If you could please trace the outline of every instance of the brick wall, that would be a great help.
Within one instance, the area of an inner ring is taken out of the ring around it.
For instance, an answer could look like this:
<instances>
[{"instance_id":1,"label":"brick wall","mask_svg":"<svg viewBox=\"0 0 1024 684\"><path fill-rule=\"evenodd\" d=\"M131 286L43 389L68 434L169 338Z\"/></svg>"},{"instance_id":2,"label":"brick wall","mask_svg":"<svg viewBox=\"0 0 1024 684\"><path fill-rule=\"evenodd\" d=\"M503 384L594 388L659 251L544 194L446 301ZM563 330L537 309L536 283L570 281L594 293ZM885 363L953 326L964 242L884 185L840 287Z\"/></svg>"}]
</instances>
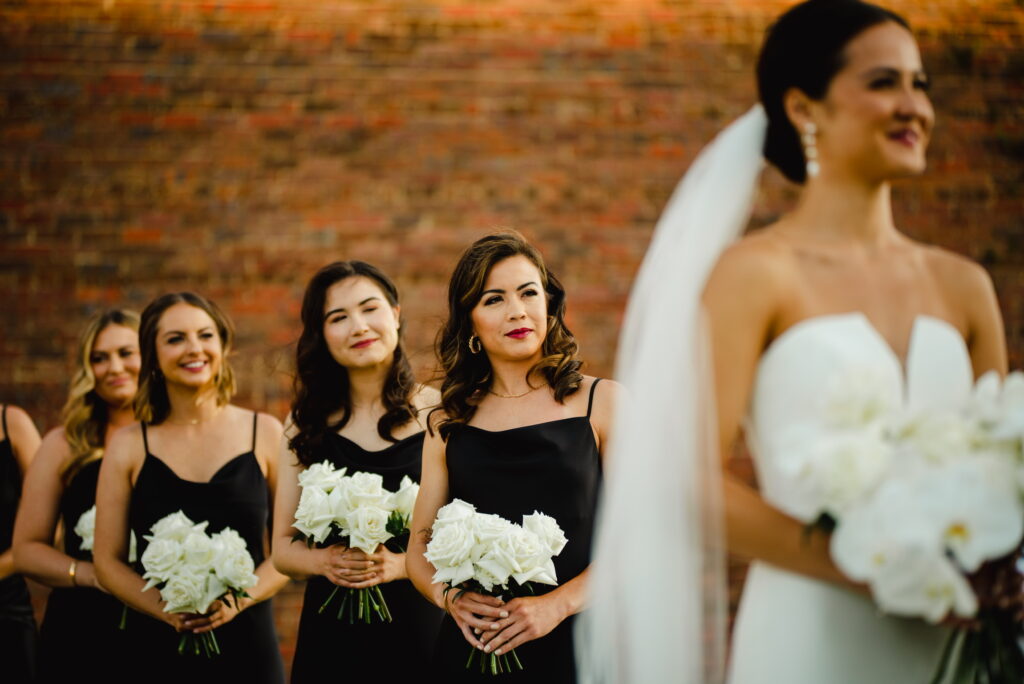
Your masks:
<instances>
[{"instance_id":1,"label":"brick wall","mask_svg":"<svg viewBox=\"0 0 1024 684\"><path fill-rule=\"evenodd\" d=\"M403 293L409 343L419 373L432 368L431 343L442 313L445 279L461 248L489 229L511 225L537 242L569 290L570 323L595 374L610 375L618 323L630 282L661 208L682 172L708 137L755 101L752 66L764 27L788 3L777 0L562 0L347 0L106 1L0 0L0 356L0 396L28 408L41 428L53 426L64 394L74 339L83 320L95 309L121 303L139 309L161 291L189 288L208 294L233 315L238 327L239 402L284 416L300 295L308 277L329 259L361 257L393 274ZM912 236L949 247L986 264L995 279L1007 324L1012 364L1024 366L1024 233L1021 192L1024 175L1024 15L1012 0L890 1L914 22L933 81L938 120L927 176L899 186L895 201L899 224ZM771 170L753 222L767 223L792 201L793 191ZM295 591L278 608L287 644L294 633Z\"/></svg>"}]
</instances>

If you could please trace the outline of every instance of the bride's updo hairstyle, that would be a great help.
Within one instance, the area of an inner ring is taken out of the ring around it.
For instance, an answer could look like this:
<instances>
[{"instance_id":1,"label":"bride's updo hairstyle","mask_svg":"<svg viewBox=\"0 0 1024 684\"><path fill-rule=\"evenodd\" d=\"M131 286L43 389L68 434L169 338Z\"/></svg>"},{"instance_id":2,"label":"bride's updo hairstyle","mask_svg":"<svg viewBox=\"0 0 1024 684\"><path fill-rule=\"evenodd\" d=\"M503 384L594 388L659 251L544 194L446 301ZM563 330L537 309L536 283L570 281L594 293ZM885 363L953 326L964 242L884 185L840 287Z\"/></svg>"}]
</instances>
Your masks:
<instances>
[{"instance_id":1,"label":"bride's updo hairstyle","mask_svg":"<svg viewBox=\"0 0 1024 684\"><path fill-rule=\"evenodd\" d=\"M757 64L757 77L759 96L768 120L768 124L763 151L764 157L781 171L791 181L801 184L806 181L806 164L799 134L787 116L783 101L785 93L791 88L796 88L813 100L823 99L833 78L845 65L845 48L851 40L867 29L883 23L894 22L909 30L909 23L900 16L881 7L858 0L809 0L785 12L768 30Z\"/></svg>"}]
</instances>

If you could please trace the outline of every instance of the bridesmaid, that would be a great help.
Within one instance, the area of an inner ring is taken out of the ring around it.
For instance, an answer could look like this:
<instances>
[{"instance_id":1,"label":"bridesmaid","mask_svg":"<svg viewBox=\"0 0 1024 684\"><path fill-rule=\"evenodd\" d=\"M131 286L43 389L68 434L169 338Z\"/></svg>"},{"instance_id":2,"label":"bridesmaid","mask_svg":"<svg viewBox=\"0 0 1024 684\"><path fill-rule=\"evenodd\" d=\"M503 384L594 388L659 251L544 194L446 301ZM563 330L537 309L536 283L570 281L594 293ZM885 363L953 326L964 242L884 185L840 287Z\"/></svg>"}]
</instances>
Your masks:
<instances>
[{"instance_id":1,"label":"bridesmaid","mask_svg":"<svg viewBox=\"0 0 1024 684\"><path fill-rule=\"evenodd\" d=\"M326 460L350 473L360 471L381 474L385 488L396 492L404 475L419 482L424 429L421 414L439 400L436 390L416 383L401 341L399 295L393 282L375 266L359 261L335 262L321 269L308 284L302 306L303 329L297 348L296 394L279 464L280 483L275 506L274 565L280 571L296 579L308 578L291 678L293 684L318 681L336 664L354 661L373 663L388 682L417 678L433 644L443 613L422 599L407 578L404 551L389 542L371 555L337 544L324 548L309 548L302 542L292 542L294 516L301 492L297 479L304 468ZM341 596L323 614L317 610L337 587L359 588L380 585L394 621L349 624L348 619L336 617Z\"/></svg>"},{"instance_id":2,"label":"bridesmaid","mask_svg":"<svg viewBox=\"0 0 1024 684\"><path fill-rule=\"evenodd\" d=\"M17 523L14 543L19 571L52 588L41 627L37 676L40 682L65 682L96 671L95 654L112 651L123 641L123 633L118 629L123 604L107 593L97 580L90 550L82 550L82 539L75 529L81 515L95 505L97 479L105 446L118 428L133 422L132 401L137 388L140 361L138 343L139 316L132 311L110 310L92 318L86 326L76 353L77 367L63 412L63 427L52 429L46 436L28 474ZM63 523L63 549L54 546L59 524Z\"/></svg>"},{"instance_id":3,"label":"bridesmaid","mask_svg":"<svg viewBox=\"0 0 1024 684\"><path fill-rule=\"evenodd\" d=\"M441 413L433 413L424 447L422 485L415 511L408 559L409 573L422 594L449 613L443 622L432 665L436 673L453 681L490 679L491 674L465 668L470 647L500 654L515 648L526 670L501 677L503 681L574 683L575 677L571 617L583 608L593 520L617 385L581 374L577 343L565 323L565 292L557 278L546 269L540 253L516 232L483 237L464 252L450 280L448 292L449 317L439 337L438 352L444 373ZM443 585L431 583L433 568L423 555L437 509L456 498L472 503L480 512L498 514L516 523L536 510L556 518L569 541L555 561L559 587L538 586L538 595L504 601L474 593L443 592Z\"/></svg>"},{"instance_id":4,"label":"bridesmaid","mask_svg":"<svg viewBox=\"0 0 1024 684\"><path fill-rule=\"evenodd\" d=\"M119 431L110 441L100 472L94 558L100 582L135 611L129 614L127 624L129 653L124 654L126 671L123 675L152 681L213 680L280 683L284 678L269 599L288 581L265 558L268 523L268 503L276 481L276 452L282 429L277 419L229 404L236 385L228 360L234 332L229 320L214 303L194 293L184 292L160 296L144 310L140 325L141 381L134 403L135 415L141 422ZM242 536L257 566L258 584L247 591L252 597L234 602L216 601L206 615L166 613L157 589L144 591L139 564L128 564L128 532L136 534L141 558L152 524L179 509L196 522L208 521L207 534L231 527ZM177 653L178 632L204 633L215 628L222 654L211 658Z\"/></svg>"},{"instance_id":5,"label":"bridesmaid","mask_svg":"<svg viewBox=\"0 0 1024 684\"><path fill-rule=\"evenodd\" d=\"M33 681L36 646L36 630L29 593L23 577L16 575L12 547L12 535L21 492L23 478L40 444L40 436L28 414L18 407L5 404L0 406L0 526L0 662L5 682L17 683Z\"/></svg>"}]
</instances>

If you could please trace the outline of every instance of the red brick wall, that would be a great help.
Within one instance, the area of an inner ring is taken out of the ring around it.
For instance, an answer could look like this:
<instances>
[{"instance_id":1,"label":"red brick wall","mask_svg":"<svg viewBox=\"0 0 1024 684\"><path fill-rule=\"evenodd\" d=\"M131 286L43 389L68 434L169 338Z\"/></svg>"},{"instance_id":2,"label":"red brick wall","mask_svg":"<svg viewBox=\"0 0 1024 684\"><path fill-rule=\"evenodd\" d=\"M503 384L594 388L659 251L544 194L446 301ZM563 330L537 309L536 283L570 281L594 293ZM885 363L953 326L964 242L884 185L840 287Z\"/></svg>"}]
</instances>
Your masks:
<instances>
[{"instance_id":1,"label":"red brick wall","mask_svg":"<svg viewBox=\"0 0 1024 684\"><path fill-rule=\"evenodd\" d=\"M26 406L42 428L54 425L66 387L71 348L81 322L96 308L122 303L138 309L160 292L188 287L210 295L234 316L239 332L240 402L284 416L299 299L307 277L329 259L363 258L393 274L403 291L409 343L419 372L429 372L447 273L461 249L486 230L511 225L535 240L569 289L570 323L595 374L610 375L618 323L628 288L660 209L686 166L710 135L754 102L753 61L765 24L790 2L775 0L561 0L363 0L93 1L0 0L0 354L0 398ZM912 236L947 246L988 265L1000 293L1014 366L1024 365L1024 235L1021 192L1024 175L1024 16L1013 1L901 0L888 3L915 23L930 73L939 120L927 175L896 190L897 221ZM794 192L770 171L754 222L765 223L787 207ZM286 638L294 634L295 596L279 609Z\"/></svg>"}]
</instances>

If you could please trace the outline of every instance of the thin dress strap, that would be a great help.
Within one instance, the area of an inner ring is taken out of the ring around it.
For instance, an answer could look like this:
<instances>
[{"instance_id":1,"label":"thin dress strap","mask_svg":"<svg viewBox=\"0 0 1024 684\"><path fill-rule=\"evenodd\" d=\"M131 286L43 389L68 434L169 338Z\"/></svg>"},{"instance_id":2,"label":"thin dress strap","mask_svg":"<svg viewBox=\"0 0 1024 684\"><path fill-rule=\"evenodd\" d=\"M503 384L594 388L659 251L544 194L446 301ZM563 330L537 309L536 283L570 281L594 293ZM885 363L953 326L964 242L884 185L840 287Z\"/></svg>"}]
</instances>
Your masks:
<instances>
[{"instance_id":1,"label":"thin dress strap","mask_svg":"<svg viewBox=\"0 0 1024 684\"><path fill-rule=\"evenodd\" d=\"M591 414L595 390L598 384L601 380L601 378L596 378L592 384L589 396L588 402L588 406L586 416L589 420Z\"/></svg>"},{"instance_id":2,"label":"thin dress strap","mask_svg":"<svg viewBox=\"0 0 1024 684\"><path fill-rule=\"evenodd\" d=\"M147 426L145 422L140 422L141 428L144 445L145 453L149 456L149 451L147 433Z\"/></svg>"},{"instance_id":3,"label":"thin dress strap","mask_svg":"<svg viewBox=\"0 0 1024 684\"><path fill-rule=\"evenodd\" d=\"M4 438L5 439L9 440L9 435L6 417L7 417L7 411L8 405L4 403L2 410L2 424L3 428Z\"/></svg>"},{"instance_id":4,"label":"thin dress strap","mask_svg":"<svg viewBox=\"0 0 1024 684\"><path fill-rule=\"evenodd\" d=\"M254 410L253 415L252 445L251 450L254 454L256 450L257 426L258 412Z\"/></svg>"}]
</instances>

